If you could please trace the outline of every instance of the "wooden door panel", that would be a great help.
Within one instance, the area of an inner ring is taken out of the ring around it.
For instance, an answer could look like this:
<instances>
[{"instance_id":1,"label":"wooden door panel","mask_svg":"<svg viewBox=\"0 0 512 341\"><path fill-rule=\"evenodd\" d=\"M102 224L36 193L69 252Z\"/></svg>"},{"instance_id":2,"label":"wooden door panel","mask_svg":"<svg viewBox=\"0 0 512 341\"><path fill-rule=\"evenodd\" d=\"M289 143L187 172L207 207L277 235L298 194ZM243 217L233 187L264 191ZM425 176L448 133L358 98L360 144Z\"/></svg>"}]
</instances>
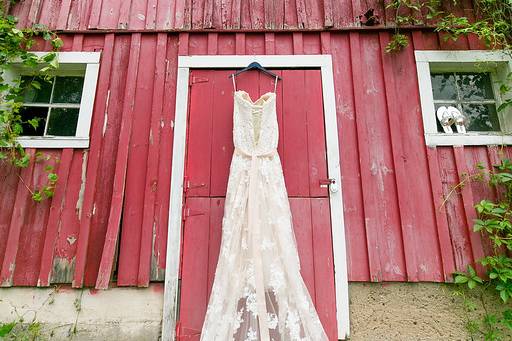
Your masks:
<instances>
[{"instance_id":1,"label":"wooden door panel","mask_svg":"<svg viewBox=\"0 0 512 341\"><path fill-rule=\"evenodd\" d=\"M185 211L187 215L185 221L183 231L182 259L181 268L181 279L182 283L180 293L180 333L184 340L199 340L200 333L206 311L207 303L208 281L208 268L209 260L208 249L210 241L209 235L210 217L210 198L188 198Z\"/></svg>"},{"instance_id":2,"label":"wooden door panel","mask_svg":"<svg viewBox=\"0 0 512 341\"><path fill-rule=\"evenodd\" d=\"M213 121L211 155L211 196L216 197L220 197L225 196L229 172L229 167L234 149L232 132L233 128L233 90L232 80L228 77L234 70L219 71L213 73L212 77L213 97L214 95L213 106Z\"/></svg>"},{"instance_id":3,"label":"wooden door panel","mask_svg":"<svg viewBox=\"0 0 512 341\"><path fill-rule=\"evenodd\" d=\"M185 199L182 255L179 334L182 340L198 340L213 283L220 248L225 197L233 148L233 84L228 76L235 70L193 70L191 74L190 104L186 167L185 172L186 179L194 187L186 191ZM319 180L327 178L326 148L324 126L321 75L319 70L275 70L284 80L278 83L278 91L276 100L280 138L278 149L282 162L285 181L289 195L295 233L301 264L301 274L308 289L330 340L337 339L334 274L328 190L319 186ZM237 88L247 91L253 101L274 88L274 79L257 72L248 72L237 78Z\"/></svg>"},{"instance_id":4,"label":"wooden door panel","mask_svg":"<svg viewBox=\"0 0 512 341\"><path fill-rule=\"evenodd\" d=\"M190 110L187 141L186 173L185 186L187 196L209 196L210 192L211 156L212 122L214 118L214 112L213 103L214 89L209 79L212 75L208 72L204 70L196 70L191 74L192 91L190 91Z\"/></svg>"},{"instance_id":5,"label":"wooden door panel","mask_svg":"<svg viewBox=\"0 0 512 341\"><path fill-rule=\"evenodd\" d=\"M185 220L184 235L184 243L182 257L182 279L180 303L180 316L181 334L184 340L196 339L197 330L201 330L213 282L220 248L222 221L224 206L224 198L188 198L187 203L187 208L192 215ZM301 265L301 274L307 287L329 339L336 340L336 315L333 258L329 206L329 198L291 198L290 203Z\"/></svg>"},{"instance_id":6,"label":"wooden door panel","mask_svg":"<svg viewBox=\"0 0 512 341\"><path fill-rule=\"evenodd\" d=\"M327 178L326 151L323 114L323 107L320 70L276 70L284 79L278 83L277 102L277 110L280 133L278 151L281 157L287 190L290 197L328 197L327 189L320 187L319 180ZM221 197L225 196L233 147L233 89L232 80L227 76L235 70L218 70L214 71L192 70L191 77L190 113L187 150L186 177L192 188L187 190L186 196L204 196ZM264 93L274 90L274 79L263 74L255 72L247 72L237 78L237 88L248 92L254 101Z\"/></svg>"}]
</instances>

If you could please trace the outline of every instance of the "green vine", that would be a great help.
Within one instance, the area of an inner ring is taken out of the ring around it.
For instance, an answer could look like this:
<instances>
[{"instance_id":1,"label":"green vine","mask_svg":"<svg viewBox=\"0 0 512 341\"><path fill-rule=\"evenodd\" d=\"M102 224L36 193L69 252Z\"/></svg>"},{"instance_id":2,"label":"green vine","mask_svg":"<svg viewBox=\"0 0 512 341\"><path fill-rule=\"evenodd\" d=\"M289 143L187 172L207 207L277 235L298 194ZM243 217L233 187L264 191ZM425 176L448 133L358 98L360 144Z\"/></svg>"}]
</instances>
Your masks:
<instances>
[{"instance_id":1,"label":"green vine","mask_svg":"<svg viewBox=\"0 0 512 341\"><path fill-rule=\"evenodd\" d=\"M512 0L473 0L473 6L475 19L448 13L442 10L442 2L438 0L419 1L415 0L393 0L387 4L386 8L394 11L394 19L396 26L395 33L386 48L386 52L397 52L410 44L407 36L401 33L401 27L405 25L423 25L427 22L433 22L435 26L435 31L442 33L445 40L456 40L461 36L473 34L486 44L487 48L511 50L512 34ZM450 0L454 6L460 6L460 2L456 0ZM411 13L406 15L401 14L404 12Z\"/></svg>"},{"instance_id":2,"label":"green vine","mask_svg":"<svg viewBox=\"0 0 512 341\"><path fill-rule=\"evenodd\" d=\"M477 310L477 304L469 298L465 291L466 290L476 293L477 300L483 311L479 319L467 318L466 327L472 338L481 338L492 341L503 339L512 332L512 259L509 254L512 250L512 161L505 159L491 169L480 166L476 174L466 175L464 179L456 188L461 188L465 186L471 181L482 181L492 188L496 194L496 198L483 200L476 204L475 208L478 215L474 222L473 230L481 234L484 240L488 240L492 250L488 255L477 261L486 271L486 277L480 276L470 264L465 272L455 272L454 282L462 287L455 293L462 298L464 305L468 313ZM498 296L502 303L501 307L494 306L492 310L487 308L486 299L489 294Z\"/></svg>"},{"instance_id":3,"label":"green vine","mask_svg":"<svg viewBox=\"0 0 512 341\"><path fill-rule=\"evenodd\" d=\"M27 168L31 162L49 161L50 157L39 154L31 155L25 151L18 141L18 137L23 134L23 128L30 127L34 129L39 125L39 119L32 119L24 121L19 111L22 107L24 92L41 88L41 82L49 81L58 67L58 60L55 52L63 45L63 41L53 32L42 25L35 25L30 28L17 28L17 18L6 13L1 6L0 11L0 162L7 163L17 168ZM58 178L54 172L53 166L48 165L44 168L47 173L47 179L45 184L39 188L30 188L22 177L18 174L20 180L30 193L33 199L38 202L53 196L53 192ZM53 51L40 57L30 51L35 45L38 38L51 43ZM27 70L32 77L20 79L9 79L6 75L16 67ZM4 2L3 6L8 6L8 2Z\"/></svg>"}]
</instances>

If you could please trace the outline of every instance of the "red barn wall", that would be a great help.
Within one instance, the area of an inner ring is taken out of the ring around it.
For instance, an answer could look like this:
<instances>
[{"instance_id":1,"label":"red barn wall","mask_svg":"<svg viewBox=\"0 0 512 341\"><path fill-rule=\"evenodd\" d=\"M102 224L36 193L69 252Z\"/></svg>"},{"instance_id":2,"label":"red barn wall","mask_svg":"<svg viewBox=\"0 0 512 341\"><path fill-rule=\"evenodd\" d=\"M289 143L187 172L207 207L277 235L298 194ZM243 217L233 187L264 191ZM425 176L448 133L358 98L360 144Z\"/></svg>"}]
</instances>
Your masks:
<instances>
[{"instance_id":1,"label":"red barn wall","mask_svg":"<svg viewBox=\"0 0 512 341\"><path fill-rule=\"evenodd\" d=\"M33 163L21 172L0 164L0 281L2 285L30 286L73 281L75 286L95 286L101 261L107 265L114 260L103 253L106 233L121 224L117 275L118 285L148 285L150 280L162 280L165 263L177 64L178 55L267 54L329 54L333 56L334 76L342 170L349 281L446 281L455 269L463 269L484 253L479 235L469 232L474 215L473 202L492 194L476 183L466 187L441 207L442 199L461 178L460 174L473 170L477 162L488 165L511 152L493 147L451 147L427 148L424 141L413 49L466 49L479 48L475 41L464 39L456 43L445 43L435 34L417 30L409 33L412 44L401 53L390 55L383 51L391 35L386 31L356 32L226 33L147 33L63 34L65 44L64 51L103 51L91 132L90 149L38 150L58 158L56 164L59 180L54 199L35 204L24 184L35 187L44 181L44 163ZM54 6L54 1L40 1L49 22L59 23L62 15L43 6ZM108 10L92 0L88 21L100 7L100 23ZM135 0L128 9L124 3L116 11L130 19ZM71 16L68 22L83 24L82 16ZM64 1L62 7L77 6L83 2ZM123 209L121 222L115 219L115 209ZM129 143L119 136L129 136Z\"/></svg>"},{"instance_id":2,"label":"red barn wall","mask_svg":"<svg viewBox=\"0 0 512 341\"><path fill-rule=\"evenodd\" d=\"M287 30L294 29L317 30L327 28L352 28L360 26L360 16L372 9L377 19L375 25L379 27L394 25L395 10L384 8L389 1L367 0L226 0L219 1L209 0L83 0L79 1L65 0L60 1L50 0L25 0L14 7L13 14L20 18L20 25L25 26L37 23L46 25L53 29L64 30L96 30L100 29L143 30L201 30L205 29L228 30L242 29L247 30ZM473 17L472 0L462 0L456 6L450 1L446 1L441 4L446 12L464 15L469 17ZM423 19L428 24L429 20L416 13L412 14L418 19ZM401 9L399 14L406 15L411 14L408 9Z\"/></svg>"}]
</instances>

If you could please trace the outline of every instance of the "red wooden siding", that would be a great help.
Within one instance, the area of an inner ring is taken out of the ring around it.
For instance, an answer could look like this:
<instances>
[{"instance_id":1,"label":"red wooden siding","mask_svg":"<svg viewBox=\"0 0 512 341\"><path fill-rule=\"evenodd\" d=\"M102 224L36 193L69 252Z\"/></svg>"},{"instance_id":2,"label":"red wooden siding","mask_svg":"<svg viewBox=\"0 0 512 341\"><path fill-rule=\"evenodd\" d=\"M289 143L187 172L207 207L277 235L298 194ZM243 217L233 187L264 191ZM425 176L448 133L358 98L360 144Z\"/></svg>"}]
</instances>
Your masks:
<instances>
[{"instance_id":1,"label":"red wooden siding","mask_svg":"<svg viewBox=\"0 0 512 341\"><path fill-rule=\"evenodd\" d=\"M477 184L469 186L441 207L442 195L460 180L461 173L472 169L478 160L490 165L499 158L500 150L494 147L427 148L424 143L413 49L467 49L479 47L473 40L462 40L455 44L441 42L436 34L417 31L411 34L414 43L402 53L391 56L383 52L390 33L376 31L371 33L345 32L299 33L156 33L63 35L66 50L103 51L89 149L40 150L60 159L56 166L60 178L54 200L34 204L16 172L3 164L0 169L0 281L2 285L46 285L74 280L74 286L107 286L113 269L117 269L118 284L146 286L150 280L162 280L165 267L165 253L177 62L177 54L332 54L342 168L349 276L350 281L445 281L455 269L462 269L483 254L479 236L470 232L473 202L489 194ZM26 183L34 187L44 178L44 163L36 163L18 173ZM79 6L88 2L64 1L61 6ZM124 3L120 10L128 19L131 7ZM80 16L70 16L69 22L80 22ZM41 6L49 6L55 2L40 1ZM226 185L221 181L211 188L221 188ZM18 6L31 6L29 0ZM230 107L228 95L224 106ZM58 20L58 14L48 17Z\"/></svg>"},{"instance_id":2,"label":"red wooden siding","mask_svg":"<svg viewBox=\"0 0 512 341\"><path fill-rule=\"evenodd\" d=\"M274 30L340 28L361 26L359 17L370 9L374 9L374 13L379 19L378 26L393 25L394 10L384 8L388 1L332 0L271 0L259 1L225 0L217 2L210 0L128 0L124 1L102 0L83 0L79 1L65 0L60 1L48 0L25 0L14 6L13 13L19 17L23 26L39 23L61 30L119 29L124 30L149 30L153 29L178 30L229 29ZM443 2L446 11L450 13L457 10L467 16L472 16L472 1L465 0L454 9L450 2Z\"/></svg>"}]
</instances>

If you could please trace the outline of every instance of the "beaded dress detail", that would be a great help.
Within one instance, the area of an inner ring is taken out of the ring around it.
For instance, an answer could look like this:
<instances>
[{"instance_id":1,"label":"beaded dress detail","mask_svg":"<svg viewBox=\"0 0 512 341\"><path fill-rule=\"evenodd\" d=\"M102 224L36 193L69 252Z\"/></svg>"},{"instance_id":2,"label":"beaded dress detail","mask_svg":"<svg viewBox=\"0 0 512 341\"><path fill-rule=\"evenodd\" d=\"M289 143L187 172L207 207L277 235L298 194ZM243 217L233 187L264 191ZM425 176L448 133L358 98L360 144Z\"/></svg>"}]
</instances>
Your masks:
<instances>
[{"instance_id":1,"label":"beaded dress detail","mask_svg":"<svg viewBox=\"0 0 512 341\"><path fill-rule=\"evenodd\" d=\"M235 148L231 162L222 225L222 236L219 258L215 274L213 286L201 335L201 341L321 341L328 340L300 272L300 263L292 223L291 213L280 159L277 152L278 138L278 124L276 110L276 92L268 92L253 102L248 93L237 89L233 78L234 88L233 138Z\"/></svg>"}]
</instances>

